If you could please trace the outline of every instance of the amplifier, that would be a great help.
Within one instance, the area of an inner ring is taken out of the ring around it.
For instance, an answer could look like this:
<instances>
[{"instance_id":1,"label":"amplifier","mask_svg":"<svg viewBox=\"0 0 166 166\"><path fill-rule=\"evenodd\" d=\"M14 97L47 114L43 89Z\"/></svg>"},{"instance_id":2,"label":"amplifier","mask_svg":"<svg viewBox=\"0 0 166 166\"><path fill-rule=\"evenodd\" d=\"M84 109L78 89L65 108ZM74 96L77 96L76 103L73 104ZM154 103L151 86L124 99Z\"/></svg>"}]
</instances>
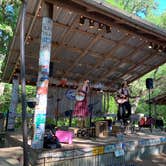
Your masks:
<instances>
[{"instance_id":1,"label":"amplifier","mask_svg":"<svg viewBox=\"0 0 166 166\"><path fill-rule=\"evenodd\" d=\"M109 136L105 133L108 133L109 129L108 128L108 121L98 121L95 123L96 129L96 137L101 137L101 138Z\"/></svg>"}]
</instances>

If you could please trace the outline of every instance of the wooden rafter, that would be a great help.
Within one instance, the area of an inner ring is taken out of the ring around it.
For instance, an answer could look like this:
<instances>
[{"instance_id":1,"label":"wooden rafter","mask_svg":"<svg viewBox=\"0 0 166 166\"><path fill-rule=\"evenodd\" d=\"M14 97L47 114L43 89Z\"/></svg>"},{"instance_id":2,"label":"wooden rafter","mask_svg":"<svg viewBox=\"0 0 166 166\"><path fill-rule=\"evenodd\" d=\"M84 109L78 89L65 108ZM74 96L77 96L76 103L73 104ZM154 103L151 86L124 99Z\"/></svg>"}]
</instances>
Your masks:
<instances>
[{"instance_id":1,"label":"wooden rafter","mask_svg":"<svg viewBox=\"0 0 166 166\"><path fill-rule=\"evenodd\" d=\"M71 1L67 0L69 1L63 0L59 1L51 0L46 0L49 2L59 6L70 10L85 16L91 19L98 20L98 21L108 25L110 25L113 23L112 19L121 21L121 19L120 17L115 15L116 14L109 14L113 12L110 9L110 12L98 9L98 8L93 6L93 7L89 4L86 3L82 1L73 0ZM143 28L141 27L145 25L149 27L153 25L151 25L146 22L146 23L142 21L135 17L130 20L137 19L133 21L135 22L133 23L128 20L127 21L127 24L129 24L129 26L133 26L141 31L142 31L145 33L151 34L157 37L160 36L160 39L161 37L163 41L165 41L165 37L159 33L162 33L155 27L157 26L153 26L153 28L149 29ZM122 30L121 27L121 26L117 24L115 24L116 27L121 29L122 31L130 33L134 35L136 33L128 29L127 30L123 28ZM88 14L87 10L83 9L84 8L80 8L75 4L80 4L86 8L94 11L96 12L89 12ZM127 19L129 17L130 19L131 17L132 16L125 16L127 14L122 12L121 10L121 16L123 16ZM147 38L143 35L145 34L139 34L145 41L146 39ZM137 25L137 21L139 21L142 26L139 26ZM155 32L154 29L157 29ZM156 41L157 39L153 41L157 42ZM109 17L110 19L110 20L108 19ZM163 42L159 43L162 44L162 43ZM116 12L118 13L117 10ZM75 2L72 2L73 1ZM103 17L104 16L106 17Z\"/></svg>"},{"instance_id":2,"label":"wooden rafter","mask_svg":"<svg viewBox=\"0 0 166 166\"><path fill-rule=\"evenodd\" d=\"M137 63L132 66L124 73L119 76L119 77L123 77L124 75L128 74L138 66L141 65L143 65L146 60L147 60L152 56L156 56L156 52L152 54L150 54L147 56L144 57L144 59L143 57L141 61ZM150 66L146 66L150 68L152 67Z\"/></svg>"},{"instance_id":3,"label":"wooden rafter","mask_svg":"<svg viewBox=\"0 0 166 166\"><path fill-rule=\"evenodd\" d=\"M54 20L53 22L55 26L61 27L67 29L67 30L62 38L62 42L58 44L60 45L60 44L64 45L63 41L64 41L65 38L70 31L72 31L80 33L94 37L97 35L91 32L88 32L81 29L76 28L76 27L74 28L75 23L78 19L79 15L77 18L73 20L73 22L71 26L61 23L57 22ZM118 44L119 41L111 40L108 39L101 35L102 36L98 39L100 39L108 43L109 44ZM132 47L132 46L128 44L126 44L124 43L125 46L133 48ZM28 16L32 17L32 14L28 13ZM124 33L131 36L133 36L129 33ZM40 18L41 20L41 17Z\"/></svg>"},{"instance_id":4,"label":"wooden rafter","mask_svg":"<svg viewBox=\"0 0 166 166\"><path fill-rule=\"evenodd\" d=\"M127 36L123 37L123 39L119 42L120 43L116 45L111 51L110 53L103 56L103 61L99 60L95 65L93 68L94 70L86 72L86 74L81 78L85 79L88 75L94 71L103 63L106 58L111 58L113 54L113 53L117 48L119 45L119 44L123 43L126 41L127 38L128 40L129 36Z\"/></svg>"},{"instance_id":5,"label":"wooden rafter","mask_svg":"<svg viewBox=\"0 0 166 166\"><path fill-rule=\"evenodd\" d=\"M165 63L165 59L163 57L163 60L160 64L156 65L152 66L154 67L149 67L148 71L147 69L145 73L144 71L141 75L140 73L139 76L129 79L131 80L128 81L132 82L137 79L141 77L147 73L155 69Z\"/></svg>"},{"instance_id":6,"label":"wooden rafter","mask_svg":"<svg viewBox=\"0 0 166 166\"><path fill-rule=\"evenodd\" d=\"M102 80L108 77L109 77L109 76L112 72L116 70L117 66L121 64L122 63L126 61L124 60L122 60L117 64L118 65L110 69L108 72L104 73L104 77L101 78ZM133 50L130 54L125 57L127 59L132 55L136 53L136 52L140 50L140 49L144 44L143 42L140 46Z\"/></svg>"},{"instance_id":7,"label":"wooden rafter","mask_svg":"<svg viewBox=\"0 0 166 166\"><path fill-rule=\"evenodd\" d=\"M43 0L39 0L37 3L36 9L35 10L35 14L33 18L32 19L31 24L30 24L26 35L25 36L25 44L26 42L27 41L30 34L34 26L35 21L37 17L38 13L39 12L42 1ZM14 65L12 74L10 75L9 82L10 82L15 71L17 66L18 63L19 65L19 56L17 56L16 64Z\"/></svg>"},{"instance_id":8,"label":"wooden rafter","mask_svg":"<svg viewBox=\"0 0 166 166\"><path fill-rule=\"evenodd\" d=\"M64 42L64 41L69 33L71 32L72 29L73 31L75 24L76 24L78 19L79 19L80 16L78 14L75 18L74 20L73 18L73 21L69 28L68 29L63 35L61 38L62 42L63 44Z\"/></svg>"},{"instance_id":9,"label":"wooden rafter","mask_svg":"<svg viewBox=\"0 0 166 166\"><path fill-rule=\"evenodd\" d=\"M64 78L67 74L67 73L71 71L79 61L81 58L87 54L89 50L96 42L100 37L102 35L99 34L97 35L96 36L96 37L92 39L92 40L88 46L85 50L84 53L83 51L81 55L80 53L80 56L75 60L73 64L64 75Z\"/></svg>"}]
</instances>

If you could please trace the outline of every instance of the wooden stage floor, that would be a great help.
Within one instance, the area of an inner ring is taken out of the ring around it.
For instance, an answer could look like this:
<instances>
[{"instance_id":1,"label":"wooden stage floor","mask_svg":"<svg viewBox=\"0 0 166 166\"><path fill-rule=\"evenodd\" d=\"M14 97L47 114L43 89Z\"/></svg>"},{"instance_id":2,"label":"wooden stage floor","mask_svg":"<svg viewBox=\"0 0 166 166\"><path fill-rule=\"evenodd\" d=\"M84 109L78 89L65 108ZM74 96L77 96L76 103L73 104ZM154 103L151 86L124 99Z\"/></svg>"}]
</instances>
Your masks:
<instances>
[{"instance_id":1,"label":"wooden stage floor","mask_svg":"<svg viewBox=\"0 0 166 166\"><path fill-rule=\"evenodd\" d=\"M75 138L74 137L73 142L71 145L67 144L61 144L63 148L55 149L48 149L34 150L30 147L31 141L29 140L30 161L32 165L43 165L43 163L46 165L53 164L56 166L63 165L67 164L67 166L78 166L76 165L85 166L97 166L99 162L101 166L107 166L122 165L125 163L139 159L143 160L149 156L154 155L162 154L166 153L166 132L158 130L159 129L154 129L152 134L149 129L142 129L142 130L133 134L124 135L124 140L118 140L116 136L111 136L107 138L87 138L89 139ZM7 134L7 139L11 146L22 146L22 136L20 132L12 132Z\"/></svg>"}]
</instances>

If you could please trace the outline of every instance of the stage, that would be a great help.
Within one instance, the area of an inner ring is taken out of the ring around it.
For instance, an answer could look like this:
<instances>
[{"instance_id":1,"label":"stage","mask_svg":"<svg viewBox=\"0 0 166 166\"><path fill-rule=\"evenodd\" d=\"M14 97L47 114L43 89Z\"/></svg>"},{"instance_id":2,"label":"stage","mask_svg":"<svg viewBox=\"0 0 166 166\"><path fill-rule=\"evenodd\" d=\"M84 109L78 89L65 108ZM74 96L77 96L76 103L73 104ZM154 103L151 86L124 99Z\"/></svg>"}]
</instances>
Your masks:
<instances>
[{"instance_id":1,"label":"stage","mask_svg":"<svg viewBox=\"0 0 166 166\"><path fill-rule=\"evenodd\" d=\"M143 129L133 134L123 135L120 137L115 136L111 136L107 138L87 138L89 139L75 138L74 137L73 142L71 145L67 144L61 144L63 148L57 149L49 149L33 150L30 146L31 142L29 139L29 153L30 161L31 165L49 165L60 166L58 165L65 166L121 166L126 164L131 165L130 162L136 159L145 159L153 155L161 154L162 153L166 153L166 132L162 131L158 129L154 129L152 134L149 129ZM6 134L7 142L9 142L8 146L22 146L22 137L20 132L12 132Z\"/></svg>"}]
</instances>

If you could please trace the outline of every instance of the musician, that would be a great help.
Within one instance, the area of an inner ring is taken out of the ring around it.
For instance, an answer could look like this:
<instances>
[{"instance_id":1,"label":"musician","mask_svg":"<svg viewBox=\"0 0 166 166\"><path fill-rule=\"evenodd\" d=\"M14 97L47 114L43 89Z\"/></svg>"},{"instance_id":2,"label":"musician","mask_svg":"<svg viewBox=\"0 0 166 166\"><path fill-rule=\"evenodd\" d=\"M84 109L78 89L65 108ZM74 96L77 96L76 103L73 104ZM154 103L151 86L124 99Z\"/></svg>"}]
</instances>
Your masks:
<instances>
[{"instance_id":1,"label":"musician","mask_svg":"<svg viewBox=\"0 0 166 166\"><path fill-rule=\"evenodd\" d=\"M130 93L129 88L127 82L128 81L124 81L121 85L121 87L118 91L117 96L118 100L117 101L119 105L118 109L118 113L117 114L118 120L122 120L124 124L125 124L130 117L131 113L131 107L129 99L130 97Z\"/></svg>"},{"instance_id":2,"label":"musician","mask_svg":"<svg viewBox=\"0 0 166 166\"><path fill-rule=\"evenodd\" d=\"M82 85L78 87L76 94L76 101L74 110L73 115L74 116L79 118L80 119L82 124L81 127L85 127L85 120L86 118L89 114L87 101L87 97L89 90L89 80L85 80L83 84Z\"/></svg>"}]
</instances>

